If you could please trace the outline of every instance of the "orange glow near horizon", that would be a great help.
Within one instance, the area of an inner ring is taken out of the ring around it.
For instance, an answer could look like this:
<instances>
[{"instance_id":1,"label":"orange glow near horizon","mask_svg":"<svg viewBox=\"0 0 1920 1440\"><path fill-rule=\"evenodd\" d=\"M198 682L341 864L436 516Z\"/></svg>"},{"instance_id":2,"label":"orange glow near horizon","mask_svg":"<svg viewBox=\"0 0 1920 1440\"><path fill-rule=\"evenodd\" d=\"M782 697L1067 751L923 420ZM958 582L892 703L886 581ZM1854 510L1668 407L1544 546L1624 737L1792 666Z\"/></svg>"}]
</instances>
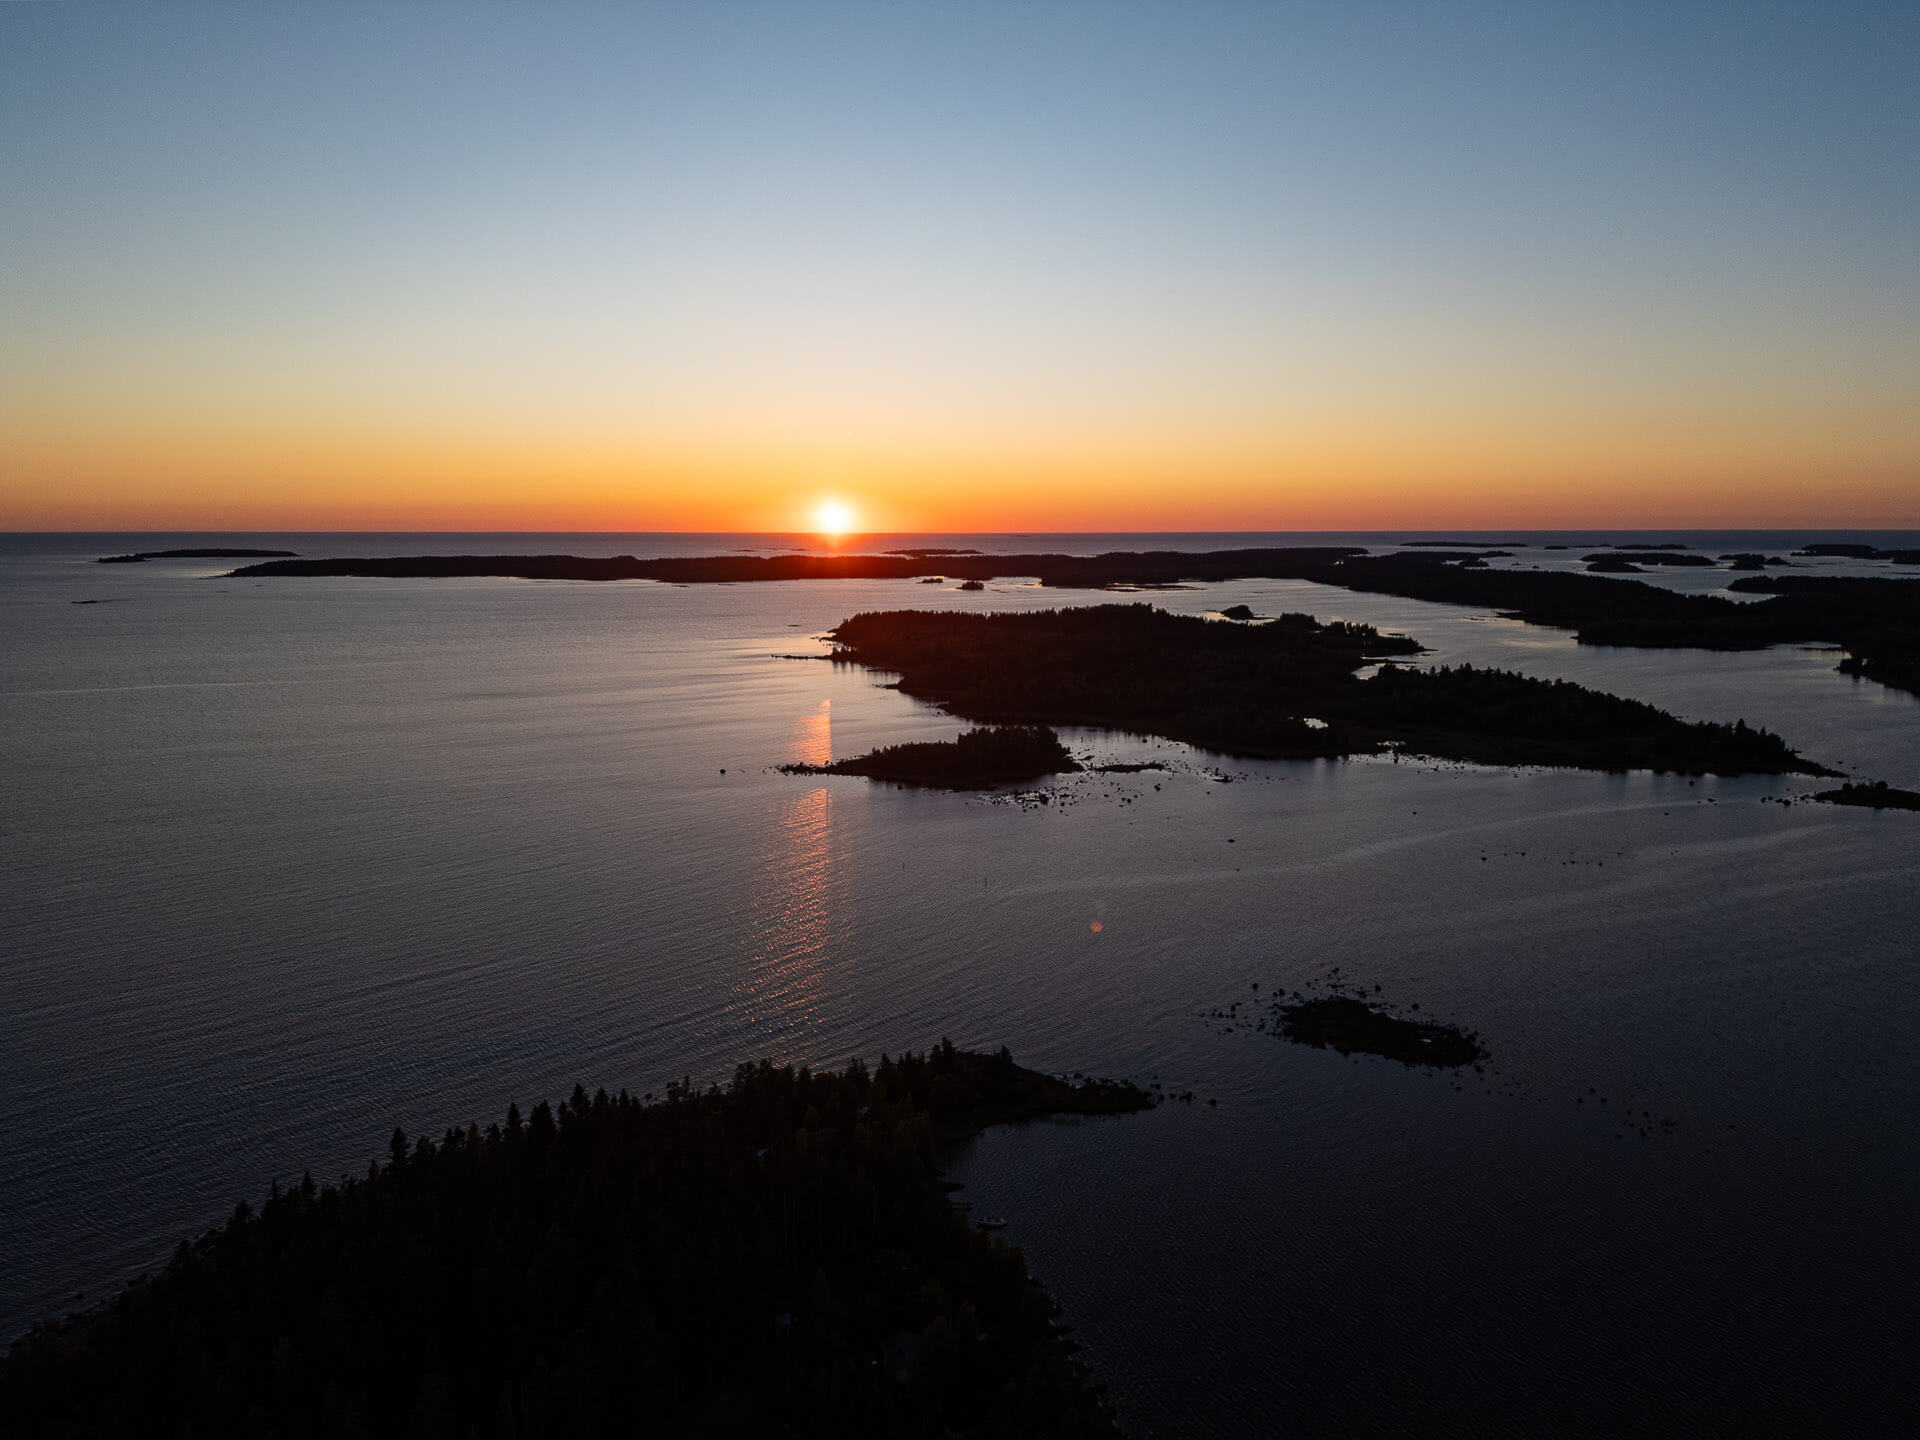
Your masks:
<instances>
[{"instance_id":1,"label":"orange glow near horizon","mask_svg":"<svg viewBox=\"0 0 1920 1440\"><path fill-rule=\"evenodd\" d=\"M1920 365L1920 341L1903 334L1811 380L1768 359L1778 350L1754 336L1750 355L1710 356L1656 332L1557 360L1534 339L1451 363L1463 322L1427 334L1355 321L1337 347L1315 352L1283 344L1213 355L1203 368L1160 336L1094 353L998 351L918 364L906 343L888 370L881 342L850 335L801 366L751 369L748 345L674 372L639 371L618 352L550 374L510 356L486 366L421 353L410 367L385 358L370 337L346 354L312 358L291 337L261 332L244 358L68 336L29 358L0 339L0 528L17 530L743 532L805 534L1678 528L1920 528L1920 411L1905 378Z\"/></svg>"},{"instance_id":2,"label":"orange glow near horizon","mask_svg":"<svg viewBox=\"0 0 1920 1440\"><path fill-rule=\"evenodd\" d=\"M1350 413L1284 427L1115 424L1094 432L1024 426L994 438L896 435L857 448L796 434L747 445L591 433L452 433L452 429L189 422L186 418L29 415L0 403L0 528L18 530L343 531L678 531L843 534L1289 530L1878 527L1920 527L1920 422L1866 428L1840 441L1809 416L1736 414L1703 424L1645 415L1617 424L1574 416L1399 416L1394 422ZM808 475L857 476L861 507L822 494Z\"/></svg>"},{"instance_id":3,"label":"orange glow near horizon","mask_svg":"<svg viewBox=\"0 0 1920 1440\"><path fill-rule=\"evenodd\" d=\"M1911 28L1904 15L1727 27L1679 7L1582 7L1553 25L1509 25L1453 7L1103 6L1099 42L1050 7L904 7L886 26L839 7L624 6L491 8L463 17L461 44L414 7L215 9L187 27L166 7L13 6L0 64L9 142L0 163L0 528L16 530L750 532L853 546L877 534L1920 527L1920 190L1910 184Z\"/></svg>"},{"instance_id":4,"label":"orange glow near horizon","mask_svg":"<svg viewBox=\"0 0 1920 1440\"><path fill-rule=\"evenodd\" d=\"M851 372L820 383L780 374L728 392L716 375L640 405L619 388L577 372L570 387L532 374L514 391L497 378L387 376L385 389L347 374L310 377L282 355L278 372L125 370L0 365L0 528L19 530L760 532L794 534L1193 531L1920 527L1920 407L1890 378L1842 392L1788 394L1773 385L1676 394L1659 375L1631 384L1603 373L1525 374L1512 363L1449 374L1373 373L1355 357L1316 373L1270 363L1210 389L1161 360L1073 387L1030 376L942 388Z\"/></svg>"}]
</instances>

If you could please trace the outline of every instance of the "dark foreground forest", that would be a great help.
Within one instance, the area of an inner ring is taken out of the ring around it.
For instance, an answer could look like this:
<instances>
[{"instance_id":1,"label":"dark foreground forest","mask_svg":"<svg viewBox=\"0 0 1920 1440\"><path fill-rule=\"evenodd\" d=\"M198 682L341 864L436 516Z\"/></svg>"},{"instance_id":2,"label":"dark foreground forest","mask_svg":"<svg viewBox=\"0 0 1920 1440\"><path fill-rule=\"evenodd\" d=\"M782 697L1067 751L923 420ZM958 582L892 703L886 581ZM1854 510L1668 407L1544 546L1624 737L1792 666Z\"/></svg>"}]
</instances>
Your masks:
<instances>
[{"instance_id":1,"label":"dark foreground forest","mask_svg":"<svg viewBox=\"0 0 1920 1440\"><path fill-rule=\"evenodd\" d=\"M387 1161L340 1185L277 1187L257 1212L248 1206L98 1311L33 1331L0 1364L0 1433L9 1436L870 1436L1091 1437L1117 1434L1017 1251L968 1224L940 1183L935 1146L993 1123L1055 1112L1123 1113L1151 1103L1131 1085L1066 1083L944 1042L928 1054L829 1072L743 1065L725 1090L674 1085L661 1103L576 1089L569 1101L411 1143L396 1130Z\"/></svg>"},{"instance_id":2,"label":"dark foreground forest","mask_svg":"<svg viewBox=\"0 0 1920 1440\"><path fill-rule=\"evenodd\" d=\"M1744 724L1688 723L1652 706L1573 685L1466 666L1421 671L1388 665L1372 678L1356 678L1356 667L1420 649L1415 642L1358 625L1290 614L1258 626L1204 620L1135 604L1002 614L919 611L872 612L852 617L833 632L838 657L901 674L900 689L970 720L1002 724L1078 724L1162 736L1230 754L1298 758L1379 752L1397 744L1415 753L1492 764L1530 764L1693 773L1832 773L1795 755L1777 736Z\"/></svg>"}]
</instances>

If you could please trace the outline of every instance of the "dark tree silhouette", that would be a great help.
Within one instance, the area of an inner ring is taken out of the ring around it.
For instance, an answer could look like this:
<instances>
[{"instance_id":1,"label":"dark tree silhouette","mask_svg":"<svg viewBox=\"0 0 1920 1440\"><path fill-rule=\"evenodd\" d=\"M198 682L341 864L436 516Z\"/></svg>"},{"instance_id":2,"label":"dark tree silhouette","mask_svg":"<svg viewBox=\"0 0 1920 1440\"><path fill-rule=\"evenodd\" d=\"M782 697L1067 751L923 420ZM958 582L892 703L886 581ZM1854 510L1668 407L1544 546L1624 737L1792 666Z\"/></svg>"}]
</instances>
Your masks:
<instances>
[{"instance_id":1,"label":"dark tree silhouette","mask_svg":"<svg viewBox=\"0 0 1920 1440\"><path fill-rule=\"evenodd\" d=\"M14 1345L0 1371L0 1432L12 1436L338 1436L561 1437L606 1435L995 1436L1097 1437L1116 1433L1016 1250L970 1227L940 1186L935 1144L995 1122L1066 1109L1102 1113L1144 1108L1150 1099L1128 1085L1074 1086L944 1042L930 1052L827 1072L742 1064L725 1090L673 1084L659 1104L584 1090L496 1126L449 1130L438 1142L393 1132L386 1163L336 1185L275 1188L258 1212L242 1201L229 1220L94 1313L40 1327Z\"/></svg>"},{"instance_id":2,"label":"dark tree silhouette","mask_svg":"<svg viewBox=\"0 0 1920 1440\"><path fill-rule=\"evenodd\" d=\"M1649 705L1576 686L1467 666L1420 671L1389 665L1370 679L1355 678L1358 666L1420 649L1411 639L1381 635L1371 627L1284 614L1265 626L1221 623L1133 604L1002 614L892 610L855 616L833 631L839 657L900 674L900 689L972 720L1003 724L1077 724L1159 735L1230 754L1289 757L1331 756L1375 752L1397 744L1420 753L1472 761L1711 773L1828 773L1796 756L1777 736L1744 725L1687 723Z\"/></svg>"},{"instance_id":3,"label":"dark tree silhouette","mask_svg":"<svg viewBox=\"0 0 1920 1440\"><path fill-rule=\"evenodd\" d=\"M1473 562L1494 551L1467 556L1430 550L1371 556L1357 547L1293 547L1200 552L1115 552L1094 556L1031 554L942 556L944 573L970 582L1027 575L1055 587L1159 586L1250 578L1302 579L1359 590L1498 610L1533 623L1572 629L1581 643L1661 648L1754 649L1780 644L1835 642L1850 651L1847 671L1920 694L1920 584L1894 579L1847 580L1810 577L1812 584L1782 583L1788 577L1750 577L1732 584L1734 590L1777 592L1773 600L1742 604L1717 595L1685 595L1643 582L1553 571L1497 569ZM821 578L918 578L925 562L914 555L804 555L708 557L435 556L276 560L236 569L235 576L317 575L397 577L482 576L588 580L651 579L683 583L799 580ZM1592 562L1595 567L1627 573L1644 565L1702 563L1650 545ZM1920 551L1890 551L1868 546L1813 545L1797 555L1845 554L1903 564L1920 564Z\"/></svg>"},{"instance_id":4,"label":"dark tree silhouette","mask_svg":"<svg viewBox=\"0 0 1920 1440\"><path fill-rule=\"evenodd\" d=\"M980 789L1035 780L1051 774L1077 771L1081 768L1052 729L1044 726L1013 725L971 730L948 742L917 742L885 747L860 757L822 765L797 764L780 767L788 773L854 775L903 784L951 789Z\"/></svg>"}]
</instances>

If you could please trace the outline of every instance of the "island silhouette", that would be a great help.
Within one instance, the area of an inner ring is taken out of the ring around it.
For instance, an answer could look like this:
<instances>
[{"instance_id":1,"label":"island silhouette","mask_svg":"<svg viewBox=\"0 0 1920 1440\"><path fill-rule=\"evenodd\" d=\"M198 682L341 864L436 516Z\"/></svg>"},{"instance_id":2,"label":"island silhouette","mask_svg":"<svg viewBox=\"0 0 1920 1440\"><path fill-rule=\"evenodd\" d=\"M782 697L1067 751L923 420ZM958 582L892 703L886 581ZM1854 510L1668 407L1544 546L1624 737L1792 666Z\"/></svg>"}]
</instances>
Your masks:
<instances>
[{"instance_id":1,"label":"island silhouette","mask_svg":"<svg viewBox=\"0 0 1920 1440\"><path fill-rule=\"evenodd\" d=\"M826 764L791 764L780 767L785 773L851 775L909 785L959 790L982 789L1037 780L1053 774L1078 771L1082 768L1052 730L1046 726L1009 725L970 730L951 741L907 743L880 748L864 756Z\"/></svg>"},{"instance_id":2,"label":"island silhouette","mask_svg":"<svg viewBox=\"0 0 1920 1440\"><path fill-rule=\"evenodd\" d=\"M1876 809L1890 809L1920 811L1920 793L1891 786L1883 781L1870 783L1849 783L1835 789L1817 793L1808 798L1818 801L1839 805Z\"/></svg>"},{"instance_id":3,"label":"island silhouette","mask_svg":"<svg viewBox=\"0 0 1920 1440\"><path fill-rule=\"evenodd\" d=\"M298 552L275 549L224 548L184 548L136 552L98 557L97 563L137 563L160 558L244 558L297 556Z\"/></svg>"},{"instance_id":4,"label":"island silhouette","mask_svg":"<svg viewBox=\"0 0 1920 1440\"><path fill-rule=\"evenodd\" d=\"M1344 1055L1356 1052L1378 1055L1409 1065L1454 1068L1479 1061L1486 1055L1474 1035L1450 1026L1398 1018L1353 996L1337 996L1281 1002L1275 1005L1281 1035L1289 1040L1317 1048L1331 1048Z\"/></svg>"},{"instance_id":5,"label":"island silhouette","mask_svg":"<svg viewBox=\"0 0 1920 1440\"><path fill-rule=\"evenodd\" d=\"M1387 664L1368 679L1355 675L1359 667L1419 652L1418 642L1362 625L1288 613L1260 626L1182 616L1137 603L1010 613L906 610L858 614L831 631L835 658L899 674L898 689L969 720L995 725L1100 727L1163 737L1228 754L1277 758L1333 757L1398 749L1450 759L1614 770L1647 769L1689 773L1835 773L1802 758L1772 733L1745 725L1686 722L1652 706L1572 685L1467 665L1426 670Z\"/></svg>"},{"instance_id":6,"label":"island silhouette","mask_svg":"<svg viewBox=\"0 0 1920 1440\"><path fill-rule=\"evenodd\" d=\"M414 1141L395 1129L386 1160L334 1185L303 1182L249 1205L93 1312L36 1327L0 1361L0 1431L10 1435L876 1435L936 1438L956 1433L1104 1438L1118 1433L1018 1252L971 1223L941 1182L940 1147L989 1125L1059 1113L1120 1114L1152 1106L1149 1094L1122 1082L1068 1083L944 1041L930 1051L826 1072L744 1063L724 1089L670 1084L663 1100L575 1088L568 1100Z\"/></svg>"},{"instance_id":7,"label":"island silhouette","mask_svg":"<svg viewBox=\"0 0 1920 1440\"><path fill-rule=\"evenodd\" d=\"M1149 551L1077 556L1055 554L939 555L941 572L972 587L995 578L1034 577L1044 586L1067 588L1155 587L1243 579L1300 579L1367 592L1488 609L1531 623L1572 630L1578 643L1651 648L1759 649L1782 644L1837 644L1849 652L1843 671L1920 694L1920 583L1902 579L1747 575L1728 588L1773 597L1747 603L1712 594L1683 594L1644 582L1561 571L1504 569L1484 565L1485 554L1432 549L1373 556L1360 546L1246 548L1207 552ZM930 568L913 555L786 554L771 556L596 558L563 555L433 556L271 560L231 571L234 576L501 577L606 581L641 578L685 584L818 579L918 579ZM1865 558L1904 564L1920 559L1920 552L1812 544L1796 554L1872 551ZM1665 547L1652 546L1591 564L1616 571L1653 560Z\"/></svg>"}]
</instances>

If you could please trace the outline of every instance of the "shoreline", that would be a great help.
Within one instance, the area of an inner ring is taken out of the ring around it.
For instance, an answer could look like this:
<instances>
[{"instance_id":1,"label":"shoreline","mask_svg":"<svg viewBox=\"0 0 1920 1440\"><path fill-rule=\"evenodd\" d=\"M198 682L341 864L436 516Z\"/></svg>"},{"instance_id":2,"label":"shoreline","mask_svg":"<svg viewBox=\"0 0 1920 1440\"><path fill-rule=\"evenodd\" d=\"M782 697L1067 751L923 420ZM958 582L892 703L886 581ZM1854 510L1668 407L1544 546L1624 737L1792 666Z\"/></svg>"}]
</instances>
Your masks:
<instances>
[{"instance_id":1,"label":"shoreline","mask_svg":"<svg viewBox=\"0 0 1920 1440\"><path fill-rule=\"evenodd\" d=\"M1375 555L1358 546L1307 546L1191 552L1111 552L1090 557L1061 554L821 555L590 558L566 555L460 555L273 560L232 570L227 578L307 577L553 579L599 581L648 579L680 584L777 582L813 579L926 579L934 572L973 587L989 580L1032 577L1045 588L1162 588L1183 583L1254 579L1294 579L1433 602L1481 607L1534 624L1573 630L1580 644L1739 651L1784 644L1833 643L1849 651L1839 669L1896 688L1920 694L1920 581L1901 577L1746 576L1727 588L1768 597L1748 603L1710 594L1685 594L1629 578L1556 571L1494 569L1484 564L1487 552L1455 548ZM1619 564L1654 563L1655 550L1637 551ZM1920 552L1876 551L1894 564Z\"/></svg>"},{"instance_id":2,"label":"shoreline","mask_svg":"<svg viewBox=\"0 0 1920 1440\"><path fill-rule=\"evenodd\" d=\"M950 1199L940 1151L991 1127L1059 1114L1120 1115L1154 1107L1155 1097L1124 1081L1067 1081L943 1041L928 1051L822 1071L743 1062L726 1086L671 1082L660 1098L575 1090L562 1102L414 1140L395 1129L385 1162L329 1185L274 1186L259 1209L241 1200L230 1218L87 1312L39 1322L0 1358L0 1422L24 1432L113 1429L130 1414L157 1430L230 1434L262 1418L283 1434L358 1415L364 1425L427 1408L462 1433L491 1433L503 1384L512 1404L555 1415L563 1433L590 1433L644 1415L672 1434L729 1417L722 1428L770 1433L836 1416L850 1434L910 1416L915 1434L982 1427L1118 1436L1111 1413L1053 1317L1059 1312L1019 1255ZM834 1377L824 1412L818 1375Z\"/></svg>"}]
</instances>

